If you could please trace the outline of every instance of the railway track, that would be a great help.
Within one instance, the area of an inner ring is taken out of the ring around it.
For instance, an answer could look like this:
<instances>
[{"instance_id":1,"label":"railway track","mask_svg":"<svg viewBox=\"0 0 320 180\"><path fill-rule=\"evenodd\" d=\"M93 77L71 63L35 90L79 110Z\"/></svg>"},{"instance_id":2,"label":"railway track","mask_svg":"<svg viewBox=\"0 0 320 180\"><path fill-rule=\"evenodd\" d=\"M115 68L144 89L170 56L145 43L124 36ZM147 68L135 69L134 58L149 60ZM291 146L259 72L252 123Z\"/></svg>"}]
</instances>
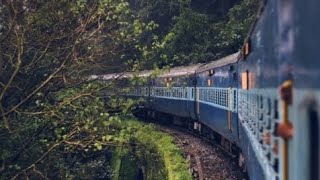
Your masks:
<instances>
[{"instance_id":1,"label":"railway track","mask_svg":"<svg viewBox=\"0 0 320 180\"><path fill-rule=\"evenodd\" d=\"M192 173L193 179L206 180L242 180L247 179L246 173L242 172L241 168L237 164L237 159L232 156L224 150L218 144L210 142L204 139L199 136L196 136L192 133L187 132L183 129L179 127L162 125L157 124L158 129L173 136L179 148L181 148L183 152L185 157L189 160L191 164L190 171Z\"/></svg>"}]
</instances>

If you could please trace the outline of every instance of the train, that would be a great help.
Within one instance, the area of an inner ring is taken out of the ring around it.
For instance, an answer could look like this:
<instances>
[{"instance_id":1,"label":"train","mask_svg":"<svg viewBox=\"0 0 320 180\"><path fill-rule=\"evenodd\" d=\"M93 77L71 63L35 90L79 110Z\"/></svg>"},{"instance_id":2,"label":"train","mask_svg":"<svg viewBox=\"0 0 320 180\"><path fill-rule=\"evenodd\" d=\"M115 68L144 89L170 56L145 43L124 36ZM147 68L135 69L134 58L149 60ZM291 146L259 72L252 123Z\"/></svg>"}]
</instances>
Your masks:
<instances>
[{"instance_id":1,"label":"train","mask_svg":"<svg viewBox=\"0 0 320 180\"><path fill-rule=\"evenodd\" d=\"M150 116L165 115L170 115L175 123L185 124L194 130L210 138L218 138L222 145L232 151L235 146L238 150L239 166L245 166L250 179L257 180L316 180L320 179L320 135L319 131L320 125L320 63L320 50L319 46L320 38L320 21L319 0L263 0L255 22L245 41L241 51L209 63L177 67L171 69L156 77L150 77L146 85L133 87L128 96L146 98L144 108ZM149 76L151 71L141 72L139 76ZM105 79L112 77L112 75L106 75Z\"/></svg>"}]
</instances>

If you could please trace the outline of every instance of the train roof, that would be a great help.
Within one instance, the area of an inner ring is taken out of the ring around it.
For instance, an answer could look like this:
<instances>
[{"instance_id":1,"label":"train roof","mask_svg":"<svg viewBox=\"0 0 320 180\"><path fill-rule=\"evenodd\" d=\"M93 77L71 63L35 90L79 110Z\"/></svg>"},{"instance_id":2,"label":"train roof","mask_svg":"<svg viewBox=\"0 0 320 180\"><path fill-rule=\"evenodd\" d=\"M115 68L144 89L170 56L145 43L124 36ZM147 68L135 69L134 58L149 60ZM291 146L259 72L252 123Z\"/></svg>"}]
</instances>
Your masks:
<instances>
[{"instance_id":1,"label":"train roof","mask_svg":"<svg viewBox=\"0 0 320 180\"><path fill-rule=\"evenodd\" d=\"M194 74L196 71L202 64L192 64L194 65L185 66L181 66L172 68L167 71L166 71L162 74L158 76L160 77L169 77L182 76L186 76Z\"/></svg>"},{"instance_id":2,"label":"train roof","mask_svg":"<svg viewBox=\"0 0 320 180\"><path fill-rule=\"evenodd\" d=\"M88 78L91 80L99 79L101 80L105 80L120 79L124 78L133 77L133 74L131 73L126 72L122 73L115 73L100 75L92 75Z\"/></svg>"},{"instance_id":3,"label":"train roof","mask_svg":"<svg viewBox=\"0 0 320 180\"><path fill-rule=\"evenodd\" d=\"M211 63L204 64L195 71L199 72L208 71L208 70L213 69L215 68L224 66L230 64L235 63L237 62L239 58L240 52L238 52L233 54L232 54L222 58L215 61L209 62Z\"/></svg>"},{"instance_id":4,"label":"train roof","mask_svg":"<svg viewBox=\"0 0 320 180\"><path fill-rule=\"evenodd\" d=\"M168 69L170 70L165 70L157 76L160 77L167 77L186 76L191 75L195 73L196 72L201 72L209 70L214 68L223 66L237 62L239 54L241 54L238 52L233 54L232 54L223 58L211 62L206 64L195 64L187 66L181 66ZM140 72L136 74L131 72L116 73L101 75L93 75L89 78L92 79L99 79L103 80L120 79L134 77L135 75L141 77L148 77L152 75L153 71L151 70L146 70Z\"/></svg>"},{"instance_id":5,"label":"train roof","mask_svg":"<svg viewBox=\"0 0 320 180\"><path fill-rule=\"evenodd\" d=\"M168 77L183 76L187 76L195 73L195 71L203 64L192 64L194 65L187 66L183 66L171 68L167 70L163 70L157 77ZM90 76L91 81L92 80L94 79L107 80L117 79L130 78L135 76L142 77L148 77L152 75L154 71L152 70L144 70L146 71L142 71L136 74L131 72L116 73L101 75L94 75Z\"/></svg>"}]
</instances>

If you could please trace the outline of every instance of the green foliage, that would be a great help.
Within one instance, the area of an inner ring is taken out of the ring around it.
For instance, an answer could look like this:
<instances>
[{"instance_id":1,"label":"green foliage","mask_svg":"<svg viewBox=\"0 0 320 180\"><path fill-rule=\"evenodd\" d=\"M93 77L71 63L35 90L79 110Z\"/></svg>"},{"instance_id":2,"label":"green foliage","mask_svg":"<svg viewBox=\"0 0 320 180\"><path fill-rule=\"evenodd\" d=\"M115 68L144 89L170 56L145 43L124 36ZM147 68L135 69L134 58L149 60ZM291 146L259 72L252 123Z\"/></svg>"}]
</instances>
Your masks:
<instances>
[{"instance_id":1,"label":"green foliage","mask_svg":"<svg viewBox=\"0 0 320 180\"><path fill-rule=\"evenodd\" d=\"M148 51L152 49L151 45L142 41L143 36L157 28L157 24L152 21L148 22L144 22L137 18L130 8L129 3L124 0L100 0L88 1L84 0L70 1L41 1L29 2L7 1L0 5L0 10L3 14L3 19L7 19L7 21L0 21L0 66L0 82L1 86L0 93L0 100L2 108L2 116L10 116L17 112L29 107L30 99L38 93L42 93L42 97L53 91L57 91L62 88L72 86L86 80L88 75L94 74L133 70L138 69L143 62L138 60L143 59L147 61L154 56Z\"/></svg>"},{"instance_id":2,"label":"green foliage","mask_svg":"<svg viewBox=\"0 0 320 180\"><path fill-rule=\"evenodd\" d=\"M187 179L191 179L191 175L189 171L189 165L183 157L180 149L176 146L172 137L171 136L156 130L156 128L152 125L147 125L137 121L133 120L121 120L114 116L110 122L109 126L119 130L120 132L114 140L118 140L120 138L123 140L122 143L127 142L135 142L137 145L136 149L140 149L140 160L143 156L147 156L146 153L153 149L154 152L159 154L164 163L165 169L167 173L169 179L179 179L183 180ZM152 179L156 178L159 174L159 169L154 169L153 165L156 165L151 162L146 168L148 178ZM133 118L127 117L119 117L122 119L131 119ZM147 160L152 161L151 158ZM117 161L117 165L120 163ZM140 147L145 147L145 149Z\"/></svg>"},{"instance_id":3,"label":"green foliage","mask_svg":"<svg viewBox=\"0 0 320 180\"><path fill-rule=\"evenodd\" d=\"M216 24L217 31L219 32L218 36L214 38L217 42L216 47L221 53L222 51L221 55L229 54L241 48L242 44L244 40L248 34L253 22L256 18L256 14L258 9L259 0L244 0L229 10L228 15L228 20L220 22Z\"/></svg>"},{"instance_id":4,"label":"green foliage","mask_svg":"<svg viewBox=\"0 0 320 180\"><path fill-rule=\"evenodd\" d=\"M225 7L214 7L217 12L208 13L205 6L193 3L192 3L187 6L180 6L179 14L171 18L171 24L167 34L163 36L161 43L161 48L159 51L158 58L162 60L156 64L161 67L166 65L173 66L192 64L202 62L206 62L214 60L237 51L241 48L243 42L246 37L251 25L255 19L255 14L258 8L259 0L242 0L229 9L222 9ZM227 1L224 3L231 5L237 1ZM194 10L193 5L198 9L205 9L204 12ZM225 12L226 13L221 15L221 12ZM213 1L211 5L215 4Z\"/></svg>"},{"instance_id":5,"label":"green foliage","mask_svg":"<svg viewBox=\"0 0 320 180\"><path fill-rule=\"evenodd\" d=\"M122 159L125 154L122 152L124 152L122 147L117 147L115 150L114 155L113 153L112 163L113 173L114 171L112 178L114 180L118 180L120 176L121 170Z\"/></svg>"},{"instance_id":6,"label":"green foliage","mask_svg":"<svg viewBox=\"0 0 320 180\"><path fill-rule=\"evenodd\" d=\"M71 174L67 172L59 170L62 164L69 165L66 161L69 161L62 156L64 154L72 154L80 152L93 152L102 150L102 145L94 139L101 136L103 128L103 123L109 119L109 115L105 110L103 101L101 97L97 96L97 92L104 86L100 84L95 84L89 83L77 88L64 89L63 91L53 93L44 100L36 100L38 105L37 109L42 111L36 112L28 112L16 114L15 119L10 119L10 126L14 127L14 131L0 135L1 145L1 160L4 164L4 168L1 177L20 177L27 176L36 178L44 175L42 174L34 175L35 172L42 172L52 178L58 177L65 178ZM57 169L60 171L52 171L52 169ZM3 128L0 131L5 132Z\"/></svg>"},{"instance_id":7,"label":"green foliage","mask_svg":"<svg viewBox=\"0 0 320 180\"><path fill-rule=\"evenodd\" d=\"M137 18L130 8L129 3L124 0L98 0L88 1L84 0L62 1L52 0L54 1L3 1L0 5L0 10L2 14L0 18L0 114L0 160L1 166L0 171L1 177L41 177L40 172L48 173L51 178L57 177L66 178L69 172L62 171L59 164L63 159L59 153L73 153L78 151L91 152L102 150L107 146L95 138L102 137L101 132L104 128L104 124L109 118L102 96L104 90L114 92L110 84L87 83L88 75L104 72L121 71L133 68L137 63L137 56L132 56L141 53L148 55L147 49L139 49L133 47L146 47L140 40L141 36L157 27L154 22L143 22ZM135 104L131 100L119 100L106 108L120 107L127 111ZM54 154L48 166L44 165L49 155ZM60 170L50 173L50 166Z\"/></svg>"},{"instance_id":8,"label":"green foliage","mask_svg":"<svg viewBox=\"0 0 320 180\"><path fill-rule=\"evenodd\" d=\"M189 64L207 60L210 55L207 53L210 47L212 30L212 25L208 16L204 14L202 14L195 12L191 9L185 9L178 17L174 18L174 25L170 32L164 39L164 48L162 56L165 64L176 65Z\"/></svg>"},{"instance_id":9,"label":"green foliage","mask_svg":"<svg viewBox=\"0 0 320 180\"><path fill-rule=\"evenodd\" d=\"M132 107L144 101L123 98L120 95L131 90L128 86L142 86L148 82L146 78L133 77L129 80L119 80L115 82L88 82L88 75L124 71L138 71L145 68L154 69L153 77L164 72L158 68L200 62L206 62L238 50L255 16L258 0L241 0L234 6L235 0L222 1L229 5L215 8L216 13L205 7L208 2L195 6L194 1L184 0L136 0L132 1L120 0L99 0L45 1L2 1L0 8L2 15L0 19L0 163L0 178L34 179L47 178L55 179L106 178L113 174L108 171L110 158L104 155L114 151L113 147L122 147L125 152L132 147L132 142L140 145L135 156L139 157L144 148L148 147L146 159L152 159L154 153L162 157L160 165L165 164L165 170L158 172L154 169L156 163L147 163L150 177L168 173L168 179L190 179L188 166L177 147L173 145L172 138L156 131L154 127L133 121L125 121L119 116L111 116L110 112L118 111L122 114L130 114ZM97 171L90 177L89 171Z\"/></svg>"}]
</instances>

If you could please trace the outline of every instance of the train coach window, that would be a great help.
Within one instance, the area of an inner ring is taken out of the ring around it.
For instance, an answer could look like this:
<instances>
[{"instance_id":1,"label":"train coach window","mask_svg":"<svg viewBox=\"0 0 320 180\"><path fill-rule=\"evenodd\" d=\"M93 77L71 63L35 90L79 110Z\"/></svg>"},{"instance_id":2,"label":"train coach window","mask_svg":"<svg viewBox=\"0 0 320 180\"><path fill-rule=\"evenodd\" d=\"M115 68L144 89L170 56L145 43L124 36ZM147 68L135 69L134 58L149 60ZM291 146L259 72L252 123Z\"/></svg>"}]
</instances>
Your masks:
<instances>
[{"instance_id":1,"label":"train coach window","mask_svg":"<svg viewBox=\"0 0 320 180\"><path fill-rule=\"evenodd\" d=\"M172 77L166 77L165 79L164 77L164 82L171 82L172 81Z\"/></svg>"},{"instance_id":2,"label":"train coach window","mask_svg":"<svg viewBox=\"0 0 320 180\"><path fill-rule=\"evenodd\" d=\"M192 87L191 92L191 97L193 100L194 96L194 89Z\"/></svg>"},{"instance_id":3,"label":"train coach window","mask_svg":"<svg viewBox=\"0 0 320 180\"><path fill-rule=\"evenodd\" d=\"M231 72L234 72L234 68L235 69L233 65L232 64L229 68L230 73Z\"/></svg>"},{"instance_id":4,"label":"train coach window","mask_svg":"<svg viewBox=\"0 0 320 180\"><path fill-rule=\"evenodd\" d=\"M234 103L233 101L235 111L237 108L237 91L233 91L233 94L234 98L233 96Z\"/></svg>"},{"instance_id":5,"label":"train coach window","mask_svg":"<svg viewBox=\"0 0 320 180\"><path fill-rule=\"evenodd\" d=\"M251 43L249 38L245 40L245 43L243 47L242 52L244 59L250 54L251 48Z\"/></svg>"},{"instance_id":6,"label":"train coach window","mask_svg":"<svg viewBox=\"0 0 320 180\"><path fill-rule=\"evenodd\" d=\"M212 69L208 71L208 76L213 76L215 73L216 72Z\"/></svg>"},{"instance_id":7,"label":"train coach window","mask_svg":"<svg viewBox=\"0 0 320 180\"><path fill-rule=\"evenodd\" d=\"M249 71L248 70L246 71L241 73L241 85L242 89L247 90L249 89Z\"/></svg>"},{"instance_id":8,"label":"train coach window","mask_svg":"<svg viewBox=\"0 0 320 180\"><path fill-rule=\"evenodd\" d=\"M274 100L274 118L277 119L279 118L278 105L278 100Z\"/></svg>"},{"instance_id":9,"label":"train coach window","mask_svg":"<svg viewBox=\"0 0 320 180\"><path fill-rule=\"evenodd\" d=\"M168 87L172 86L173 78L171 77L167 77L169 78L164 78L164 81L166 85L166 87Z\"/></svg>"},{"instance_id":10,"label":"train coach window","mask_svg":"<svg viewBox=\"0 0 320 180\"><path fill-rule=\"evenodd\" d=\"M271 100L269 97L267 100L267 114L270 115L271 113Z\"/></svg>"},{"instance_id":11,"label":"train coach window","mask_svg":"<svg viewBox=\"0 0 320 180\"><path fill-rule=\"evenodd\" d=\"M263 109L263 102L264 104L263 100L263 96L261 94L259 97L260 107L260 109Z\"/></svg>"},{"instance_id":12,"label":"train coach window","mask_svg":"<svg viewBox=\"0 0 320 180\"><path fill-rule=\"evenodd\" d=\"M191 82L192 85L196 85L197 83L197 78L196 77L192 77Z\"/></svg>"},{"instance_id":13,"label":"train coach window","mask_svg":"<svg viewBox=\"0 0 320 180\"><path fill-rule=\"evenodd\" d=\"M211 78L210 77L207 81L207 83L208 87L212 86L212 82L213 82Z\"/></svg>"}]
</instances>

